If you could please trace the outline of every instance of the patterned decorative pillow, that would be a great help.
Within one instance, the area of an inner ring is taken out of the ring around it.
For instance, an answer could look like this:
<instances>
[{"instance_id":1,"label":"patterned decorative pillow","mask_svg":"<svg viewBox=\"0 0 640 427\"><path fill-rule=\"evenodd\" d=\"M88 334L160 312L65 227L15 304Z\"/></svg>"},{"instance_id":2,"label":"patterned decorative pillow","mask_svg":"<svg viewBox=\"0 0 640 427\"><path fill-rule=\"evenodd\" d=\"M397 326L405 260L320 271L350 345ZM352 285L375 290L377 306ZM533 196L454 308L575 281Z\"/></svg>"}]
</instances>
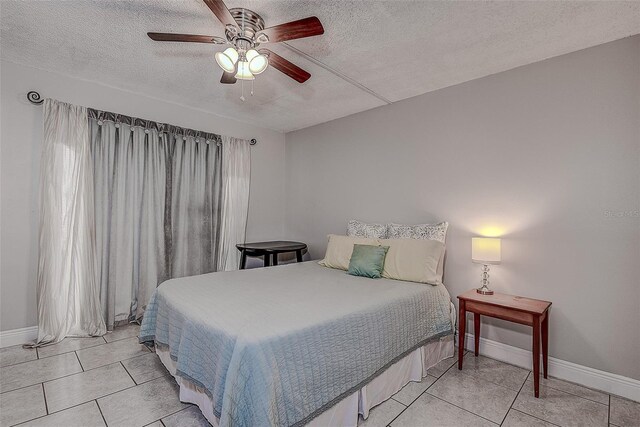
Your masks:
<instances>
[{"instance_id":1,"label":"patterned decorative pillow","mask_svg":"<svg viewBox=\"0 0 640 427\"><path fill-rule=\"evenodd\" d=\"M448 222L443 222L436 224L403 225L391 223L387 225L387 239L400 239L404 238L417 239L434 240L445 244L447 228L448 228Z\"/></svg>"},{"instance_id":2,"label":"patterned decorative pillow","mask_svg":"<svg viewBox=\"0 0 640 427\"><path fill-rule=\"evenodd\" d=\"M387 238L387 225L383 224L371 224L356 220L349 220L347 230L347 235L354 237L377 238Z\"/></svg>"}]
</instances>

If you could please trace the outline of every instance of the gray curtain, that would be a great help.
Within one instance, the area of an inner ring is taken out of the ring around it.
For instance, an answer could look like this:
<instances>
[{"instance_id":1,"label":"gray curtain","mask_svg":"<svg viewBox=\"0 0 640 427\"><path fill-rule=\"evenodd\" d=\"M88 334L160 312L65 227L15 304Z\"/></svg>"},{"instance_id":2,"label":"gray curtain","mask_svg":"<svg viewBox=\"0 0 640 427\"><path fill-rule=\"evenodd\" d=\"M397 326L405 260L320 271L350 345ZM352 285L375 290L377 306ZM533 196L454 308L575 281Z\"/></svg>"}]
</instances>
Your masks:
<instances>
[{"instance_id":1,"label":"gray curtain","mask_svg":"<svg viewBox=\"0 0 640 427\"><path fill-rule=\"evenodd\" d=\"M217 271L218 247L220 238L221 152L219 136L107 113L89 110L89 126L94 168L97 252L101 307L108 329L121 322L139 319L151 295L159 283L169 278Z\"/></svg>"}]
</instances>

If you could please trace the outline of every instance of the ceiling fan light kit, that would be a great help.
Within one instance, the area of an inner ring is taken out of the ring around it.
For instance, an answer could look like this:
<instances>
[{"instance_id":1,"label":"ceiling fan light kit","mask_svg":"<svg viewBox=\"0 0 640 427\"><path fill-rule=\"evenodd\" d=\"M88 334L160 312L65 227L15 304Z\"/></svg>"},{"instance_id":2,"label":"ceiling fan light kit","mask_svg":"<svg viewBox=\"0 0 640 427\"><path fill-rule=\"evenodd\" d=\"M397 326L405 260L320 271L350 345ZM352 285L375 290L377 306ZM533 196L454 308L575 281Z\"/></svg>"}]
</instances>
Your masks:
<instances>
[{"instance_id":1,"label":"ceiling fan light kit","mask_svg":"<svg viewBox=\"0 0 640 427\"><path fill-rule=\"evenodd\" d=\"M225 33L226 39L212 36L147 32L151 40L170 42L189 42L232 45L224 50L215 54L215 61L223 71L220 82L224 84L234 84L238 80L254 80L256 75L263 73L270 65L274 68L301 83L309 79L311 74L266 48L257 49L261 44L274 43L324 34L324 29L317 17L311 17L267 28L264 27L264 20L256 13L248 9L240 8L228 9L222 0L203 0L213 13L225 26ZM240 99L245 101L243 94Z\"/></svg>"}]
</instances>

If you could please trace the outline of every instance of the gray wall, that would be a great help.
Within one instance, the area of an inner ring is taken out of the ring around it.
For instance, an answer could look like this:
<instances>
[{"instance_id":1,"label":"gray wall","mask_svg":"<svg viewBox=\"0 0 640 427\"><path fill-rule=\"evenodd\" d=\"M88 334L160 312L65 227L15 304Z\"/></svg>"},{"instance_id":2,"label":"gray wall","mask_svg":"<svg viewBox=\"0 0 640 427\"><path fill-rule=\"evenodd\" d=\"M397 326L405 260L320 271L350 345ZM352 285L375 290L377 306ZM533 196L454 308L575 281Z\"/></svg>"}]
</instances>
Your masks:
<instances>
[{"instance_id":1,"label":"gray wall","mask_svg":"<svg viewBox=\"0 0 640 427\"><path fill-rule=\"evenodd\" d=\"M471 236L496 233L503 237L503 263L491 270L492 287L497 291L551 300L550 353L553 357L640 380L640 135L640 36L636 36L501 73L295 132L286 134L286 237L307 242L314 258L323 257L327 233L344 233L348 218L379 222L420 223L445 220L451 223L444 281L453 297L479 284L480 266L471 263ZM482 336L526 349L530 348L530 330L497 320L483 323Z\"/></svg>"},{"instance_id":2,"label":"gray wall","mask_svg":"<svg viewBox=\"0 0 640 427\"><path fill-rule=\"evenodd\" d=\"M1 152L0 229L0 332L37 325L36 298L36 284L38 241L38 186L40 151L42 136L42 107L33 106L26 101L25 94L31 89L39 90L42 95L77 104L212 132L245 138L257 138L259 143L251 149L252 163L250 206L247 234L247 240L282 239L284 212L284 134L250 125L194 109L102 85L12 63L2 60L0 87L1 114L0 147Z\"/></svg>"}]
</instances>

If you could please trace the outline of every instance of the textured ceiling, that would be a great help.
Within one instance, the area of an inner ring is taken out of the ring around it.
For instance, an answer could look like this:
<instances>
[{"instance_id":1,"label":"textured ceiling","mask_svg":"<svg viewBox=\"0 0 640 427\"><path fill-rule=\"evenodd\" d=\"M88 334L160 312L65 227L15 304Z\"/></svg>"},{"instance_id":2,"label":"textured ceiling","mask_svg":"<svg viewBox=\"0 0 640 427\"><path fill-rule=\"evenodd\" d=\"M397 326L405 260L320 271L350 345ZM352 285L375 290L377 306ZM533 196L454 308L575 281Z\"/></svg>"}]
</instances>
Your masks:
<instances>
[{"instance_id":1,"label":"textured ceiling","mask_svg":"<svg viewBox=\"0 0 640 427\"><path fill-rule=\"evenodd\" d=\"M6 60L50 70L181 103L281 131L295 130L462 82L635 34L640 33L640 2L474 1L470 2L438 1L291 0L285 1L227 0L227 7L245 7L260 13L269 26L313 15L319 16L325 28L325 35L288 42L291 46L277 45L271 49L311 72L312 78L304 84L299 84L274 69L269 69L255 80L255 95L240 102L240 85L219 85L220 72L212 56L222 46L153 42L144 34L149 31L223 35L223 27L201 0L59 1L23 1L1 0L1 57ZM328 71L320 65L328 66L337 73Z\"/></svg>"}]
</instances>

